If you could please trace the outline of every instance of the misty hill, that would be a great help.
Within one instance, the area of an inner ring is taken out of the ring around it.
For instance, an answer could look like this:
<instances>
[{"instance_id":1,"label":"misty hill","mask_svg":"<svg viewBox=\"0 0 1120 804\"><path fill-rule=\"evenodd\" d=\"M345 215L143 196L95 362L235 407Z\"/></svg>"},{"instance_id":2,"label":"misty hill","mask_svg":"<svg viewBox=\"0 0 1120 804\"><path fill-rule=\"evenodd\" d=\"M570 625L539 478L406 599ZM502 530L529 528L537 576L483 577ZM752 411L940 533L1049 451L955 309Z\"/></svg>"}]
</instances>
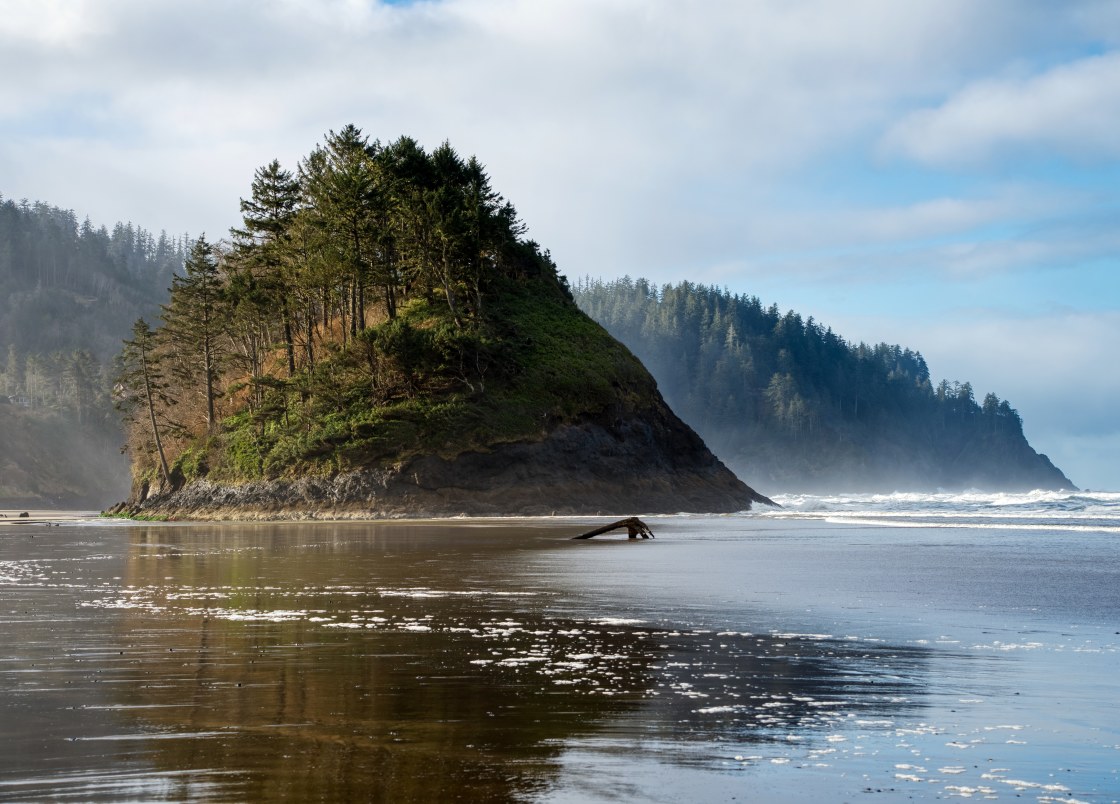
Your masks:
<instances>
[{"instance_id":1,"label":"misty hill","mask_svg":"<svg viewBox=\"0 0 1120 804\"><path fill-rule=\"evenodd\" d=\"M230 247L216 247L202 238L193 243L156 326L137 320L120 362L121 402L128 424L135 493L126 509L134 515L202 518L692 511L735 511L763 498L740 482L666 406L647 371L632 354L578 309L549 255L528 239L512 205L494 191L480 162L462 159L447 143L429 153L408 137L383 146L349 125L314 149L292 174L275 162L258 169Z\"/></svg>"},{"instance_id":2,"label":"misty hill","mask_svg":"<svg viewBox=\"0 0 1120 804\"><path fill-rule=\"evenodd\" d=\"M652 372L668 402L734 470L773 491L988 489L1074 488L1066 476L1027 444L1018 412L991 392L978 402L970 382L934 383L922 354L893 344L852 344L818 322L771 306L765 309L757 298L688 282L658 288L647 281L627 278L609 282L583 280L573 292L578 305L632 350Z\"/></svg>"},{"instance_id":3,"label":"misty hill","mask_svg":"<svg viewBox=\"0 0 1120 804\"><path fill-rule=\"evenodd\" d=\"M156 315L174 271L182 267L184 239L161 234L157 237L129 223L117 223L111 232L105 226L94 227L88 218L79 222L75 213L42 203L16 202L0 198L0 356L14 348L21 357L86 350L99 362L108 362L117 352L137 314Z\"/></svg>"},{"instance_id":4,"label":"misty hill","mask_svg":"<svg viewBox=\"0 0 1120 804\"><path fill-rule=\"evenodd\" d=\"M124 439L110 401L111 362L137 315L156 315L173 273L183 261L182 241L161 234L158 238L131 224L116 224L112 231L78 220L74 212L44 204L1 200L0 205L0 405L0 499L27 505L92 505L127 486L127 462L119 452Z\"/></svg>"}]
</instances>

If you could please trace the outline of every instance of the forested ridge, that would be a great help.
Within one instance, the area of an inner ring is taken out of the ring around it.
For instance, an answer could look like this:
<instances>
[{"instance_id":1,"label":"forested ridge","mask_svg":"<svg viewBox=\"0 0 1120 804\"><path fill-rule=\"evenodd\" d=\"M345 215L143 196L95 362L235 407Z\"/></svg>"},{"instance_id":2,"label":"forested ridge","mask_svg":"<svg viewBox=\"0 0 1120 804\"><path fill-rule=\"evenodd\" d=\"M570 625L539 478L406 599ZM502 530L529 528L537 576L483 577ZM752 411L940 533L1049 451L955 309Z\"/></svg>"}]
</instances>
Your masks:
<instances>
[{"instance_id":1,"label":"forested ridge","mask_svg":"<svg viewBox=\"0 0 1120 804\"><path fill-rule=\"evenodd\" d=\"M87 217L80 224L74 212L41 203L15 202L9 199L0 203L0 354L4 395L24 408L70 411L80 421L112 412L108 401L112 361L138 312L157 313L173 273L182 266L185 238L157 237L131 224L116 224L111 232L105 226L94 227Z\"/></svg>"},{"instance_id":2,"label":"forested ridge","mask_svg":"<svg viewBox=\"0 0 1120 804\"><path fill-rule=\"evenodd\" d=\"M182 272L176 275L158 321L137 320L119 359L117 401L128 423L130 452L140 500L152 489L175 489L198 478L230 483L310 475L329 476L355 469L397 464L424 453L450 456L503 443L538 438L558 423L648 403L656 391L652 380L633 356L578 310L548 254L527 238L513 206L496 192L477 158L462 159L447 142L428 153L408 136L383 145L351 125L330 134L291 172L274 161L257 170L248 195L241 202L243 221L223 243L197 238L189 247Z\"/></svg>"},{"instance_id":3,"label":"forested ridge","mask_svg":"<svg viewBox=\"0 0 1120 804\"><path fill-rule=\"evenodd\" d=\"M45 203L0 202L0 349L5 452L0 464L0 497L76 498L101 492L81 484L85 466L126 440L138 498L203 478L230 483L298 476L333 476L360 467L403 466L422 454L448 457L543 438L558 425L594 419L620 438L629 413L664 404L639 361L579 310L576 302L650 367L669 403L740 473L774 491L982 486L1014 488L1070 486L1069 480L1027 444L1018 412L993 393L978 401L969 382L934 382L921 354L901 346L853 344L819 323L744 295L686 282L658 287L644 280L582 281L573 291L474 158L463 159L447 142L429 152L407 136L385 145L348 126L330 134L290 171L274 161L257 170L241 204L242 223L221 239L155 237L129 223L105 229ZM688 452L694 445L659 413L656 417ZM123 414L127 434L118 433L113 405Z\"/></svg>"},{"instance_id":4,"label":"forested ridge","mask_svg":"<svg viewBox=\"0 0 1120 804\"><path fill-rule=\"evenodd\" d=\"M992 392L978 401L971 382L934 381L921 353L898 345L851 343L816 320L763 303L756 297L689 282L660 286L630 277L612 281L584 279L573 290L579 306L633 350L654 375L667 401L733 469L781 490L877 490L979 487L992 488L1073 487L1069 480L1027 444L1018 412Z\"/></svg>"},{"instance_id":5,"label":"forested ridge","mask_svg":"<svg viewBox=\"0 0 1120 804\"><path fill-rule=\"evenodd\" d=\"M173 272L182 266L186 237L155 236L131 223L118 223L110 230L47 203L0 199L0 443L0 499L57 504L88 504L119 492L119 481L127 476L127 464L120 455L121 427L111 404L112 361L137 314L157 314Z\"/></svg>"}]
</instances>

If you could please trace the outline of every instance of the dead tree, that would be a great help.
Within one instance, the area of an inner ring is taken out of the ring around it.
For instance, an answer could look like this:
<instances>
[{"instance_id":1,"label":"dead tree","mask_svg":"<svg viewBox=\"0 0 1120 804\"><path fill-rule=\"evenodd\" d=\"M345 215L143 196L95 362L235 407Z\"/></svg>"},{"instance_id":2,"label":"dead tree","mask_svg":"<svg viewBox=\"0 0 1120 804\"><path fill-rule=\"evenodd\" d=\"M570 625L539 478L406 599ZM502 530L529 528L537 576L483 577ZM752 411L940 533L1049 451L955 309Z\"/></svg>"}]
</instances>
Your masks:
<instances>
[{"instance_id":1,"label":"dead tree","mask_svg":"<svg viewBox=\"0 0 1120 804\"><path fill-rule=\"evenodd\" d=\"M628 532L628 538L635 539L640 536L644 539L654 538L654 534L646 524L636 517L629 517L601 527L580 535L574 536L572 540L586 539L615 530L626 528Z\"/></svg>"}]
</instances>

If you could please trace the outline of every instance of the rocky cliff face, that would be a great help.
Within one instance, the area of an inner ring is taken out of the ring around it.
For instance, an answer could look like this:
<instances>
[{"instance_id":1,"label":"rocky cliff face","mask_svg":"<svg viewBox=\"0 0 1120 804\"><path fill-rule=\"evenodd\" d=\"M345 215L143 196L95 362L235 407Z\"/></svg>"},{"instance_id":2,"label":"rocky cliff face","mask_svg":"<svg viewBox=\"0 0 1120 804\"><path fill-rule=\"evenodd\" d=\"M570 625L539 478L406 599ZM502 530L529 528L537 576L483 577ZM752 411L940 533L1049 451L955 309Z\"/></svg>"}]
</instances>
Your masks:
<instances>
[{"instance_id":1,"label":"rocky cliff face","mask_svg":"<svg viewBox=\"0 0 1120 804\"><path fill-rule=\"evenodd\" d=\"M222 485L199 479L173 491L158 491L123 507L131 514L189 519L282 519L538 515L575 515L692 512L729 512L750 509L752 502L771 502L740 481L712 454L697 435L681 422L658 397L648 409L615 418L599 417L557 426L540 440L501 444L486 452L467 452L450 459L428 454L411 460L398 467L364 469L327 477L312 476Z\"/></svg>"}]
</instances>

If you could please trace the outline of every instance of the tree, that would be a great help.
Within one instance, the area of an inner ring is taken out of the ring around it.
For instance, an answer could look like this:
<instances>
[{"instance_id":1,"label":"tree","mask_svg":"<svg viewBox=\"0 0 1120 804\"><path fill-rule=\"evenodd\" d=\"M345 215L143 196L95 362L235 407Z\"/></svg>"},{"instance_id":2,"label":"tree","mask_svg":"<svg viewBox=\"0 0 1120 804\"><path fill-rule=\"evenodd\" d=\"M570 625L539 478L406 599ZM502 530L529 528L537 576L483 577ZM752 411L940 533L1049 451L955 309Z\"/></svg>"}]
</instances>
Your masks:
<instances>
[{"instance_id":1,"label":"tree","mask_svg":"<svg viewBox=\"0 0 1120 804\"><path fill-rule=\"evenodd\" d=\"M482 287L487 277L498 269L503 261L503 251L525 233L525 227L517 218L516 209L492 188L489 177L479 160L473 156L466 162L465 170L464 201L466 225L467 259L465 267L465 277L474 298L475 318L481 317L483 304Z\"/></svg>"},{"instance_id":2,"label":"tree","mask_svg":"<svg viewBox=\"0 0 1120 804\"><path fill-rule=\"evenodd\" d=\"M389 318L395 318L396 314L398 287L407 295L416 284L428 284L421 276L426 273L425 248L430 239L430 227L425 215L424 194L434 186L435 180L431 160L419 144L410 137L402 136L379 152L376 159L381 168L385 191L385 227L382 237L382 253L387 290L386 301Z\"/></svg>"},{"instance_id":3,"label":"tree","mask_svg":"<svg viewBox=\"0 0 1120 804\"><path fill-rule=\"evenodd\" d=\"M299 184L290 172L283 170L276 159L255 171L250 199L241 199L240 204L244 228L232 230L235 248L233 262L250 275L244 282L260 292L260 296L282 312L282 324L289 379L296 371L291 294L292 281L286 275L291 227L299 199Z\"/></svg>"},{"instance_id":4,"label":"tree","mask_svg":"<svg viewBox=\"0 0 1120 804\"><path fill-rule=\"evenodd\" d=\"M129 423L134 421L146 411L152 439L159 458L161 474L165 484L170 486L170 474L157 414L157 404L164 407L171 402L165 392L165 380L160 359L157 354L156 334L142 317L136 321L132 330L133 339L124 341L124 348L119 356L116 383L119 388L117 407Z\"/></svg>"},{"instance_id":5,"label":"tree","mask_svg":"<svg viewBox=\"0 0 1120 804\"><path fill-rule=\"evenodd\" d=\"M215 406L220 365L225 352L223 337L227 332L228 307L223 289L223 282L212 247L202 235L193 244L185 262L185 276L173 276L170 301L163 309L164 328L161 335L171 346L177 358L180 379L189 387L197 378L201 378L207 430L212 430L217 420Z\"/></svg>"},{"instance_id":6,"label":"tree","mask_svg":"<svg viewBox=\"0 0 1120 804\"><path fill-rule=\"evenodd\" d=\"M67 386L67 395L76 415L79 424L85 423L96 406L98 398L100 367L88 351L80 350L74 352L66 358L63 370L63 376Z\"/></svg>"},{"instance_id":7,"label":"tree","mask_svg":"<svg viewBox=\"0 0 1120 804\"><path fill-rule=\"evenodd\" d=\"M330 131L324 145L315 149L299 166L300 183L308 209L309 218L321 235L321 248L331 251L339 271L338 278L344 286L345 314L349 320L349 332L352 339L365 325L365 290L369 280L376 251L378 218L383 200L374 158L380 147L375 143L371 145L358 127L347 125L339 132Z\"/></svg>"},{"instance_id":8,"label":"tree","mask_svg":"<svg viewBox=\"0 0 1120 804\"><path fill-rule=\"evenodd\" d=\"M25 378L25 364L24 359L14 343L8 345L7 358L5 368L5 376L6 394L13 395L20 393L23 389Z\"/></svg>"}]
</instances>

